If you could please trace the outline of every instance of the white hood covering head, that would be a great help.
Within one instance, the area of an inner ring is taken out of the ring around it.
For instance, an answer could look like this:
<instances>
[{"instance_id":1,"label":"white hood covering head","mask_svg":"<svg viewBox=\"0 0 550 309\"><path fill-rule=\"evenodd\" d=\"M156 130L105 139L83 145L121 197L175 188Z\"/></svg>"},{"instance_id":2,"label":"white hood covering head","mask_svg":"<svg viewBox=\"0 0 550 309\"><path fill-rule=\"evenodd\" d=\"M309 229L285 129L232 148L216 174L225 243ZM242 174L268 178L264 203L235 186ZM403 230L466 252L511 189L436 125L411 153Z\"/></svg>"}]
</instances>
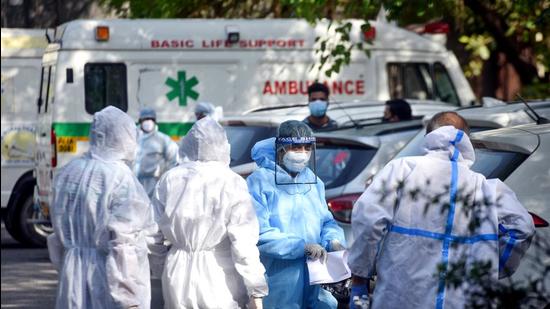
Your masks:
<instances>
[{"instance_id":1,"label":"white hood covering head","mask_svg":"<svg viewBox=\"0 0 550 309\"><path fill-rule=\"evenodd\" d=\"M230 160L230 146L227 139L226 133L222 126L210 117L205 117L195 123L187 135L182 138L180 144L180 157L186 157L191 161L201 161L205 162L210 161L214 161L221 162L228 165Z\"/></svg>"},{"instance_id":2,"label":"white hood covering head","mask_svg":"<svg viewBox=\"0 0 550 309\"><path fill-rule=\"evenodd\" d=\"M475 154L473 146L467 134L460 130L459 130L452 126L444 126L432 131L425 136L423 144L423 151L426 153L440 153L448 156L448 158L452 158L455 153L456 148L458 151L458 156L457 161L462 162L469 166L471 166L475 160ZM458 143L454 141L458 139ZM459 134L462 137L458 138Z\"/></svg>"},{"instance_id":3,"label":"white hood covering head","mask_svg":"<svg viewBox=\"0 0 550 309\"><path fill-rule=\"evenodd\" d=\"M90 132L90 152L93 157L99 158L110 161L115 160L133 161L135 159L137 146L137 129L135 124L131 117L124 112L114 106L109 106L94 114Z\"/></svg>"}]
</instances>

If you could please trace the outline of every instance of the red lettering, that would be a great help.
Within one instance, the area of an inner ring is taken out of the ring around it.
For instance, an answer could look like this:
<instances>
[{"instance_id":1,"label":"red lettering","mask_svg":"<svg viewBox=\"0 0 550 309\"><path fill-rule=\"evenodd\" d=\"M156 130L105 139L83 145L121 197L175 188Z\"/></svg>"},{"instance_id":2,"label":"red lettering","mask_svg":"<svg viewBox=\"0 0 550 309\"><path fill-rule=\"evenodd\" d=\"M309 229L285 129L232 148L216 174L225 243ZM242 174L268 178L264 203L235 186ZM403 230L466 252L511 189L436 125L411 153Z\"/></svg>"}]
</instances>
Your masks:
<instances>
[{"instance_id":1,"label":"red lettering","mask_svg":"<svg viewBox=\"0 0 550 309\"><path fill-rule=\"evenodd\" d=\"M169 48L170 46L169 42L167 40L163 40L161 44L161 47L164 48Z\"/></svg>"},{"instance_id":2,"label":"red lettering","mask_svg":"<svg viewBox=\"0 0 550 309\"><path fill-rule=\"evenodd\" d=\"M151 46L152 48L156 48L160 47L160 44L158 40L152 40L151 42Z\"/></svg>"},{"instance_id":3,"label":"red lettering","mask_svg":"<svg viewBox=\"0 0 550 309\"><path fill-rule=\"evenodd\" d=\"M299 47L304 47L304 41L305 40L301 39L299 41L298 39Z\"/></svg>"},{"instance_id":4,"label":"red lettering","mask_svg":"<svg viewBox=\"0 0 550 309\"><path fill-rule=\"evenodd\" d=\"M332 84L332 90L333 94L342 94L342 81L333 81Z\"/></svg>"},{"instance_id":5,"label":"red lettering","mask_svg":"<svg viewBox=\"0 0 550 309\"><path fill-rule=\"evenodd\" d=\"M363 95L365 93L364 90L364 80L357 80L356 83L356 93L360 95Z\"/></svg>"},{"instance_id":6,"label":"red lettering","mask_svg":"<svg viewBox=\"0 0 550 309\"><path fill-rule=\"evenodd\" d=\"M349 81L345 81L344 86L345 93L349 95L353 94L353 81L347 80Z\"/></svg>"},{"instance_id":7,"label":"red lettering","mask_svg":"<svg viewBox=\"0 0 550 309\"><path fill-rule=\"evenodd\" d=\"M274 82L275 90L275 94L286 94L286 81L276 81Z\"/></svg>"},{"instance_id":8,"label":"red lettering","mask_svg":"<svg viewBox=\"0 0 550 309\"><path fill-rule=\"evenodd\" d=\"M290 48L294 48L296 45L296 40L288 40L288 47Z\"/></svg>"},{"instance_id":9,"label":"red lettering","mask_svg":"<svg viewBox=\"0 0 550 309\"><path fill-rule=\"evenodd\" d=\"M263 95L270 94L268 95L272 95L274 94L273 91L271 84L271 82L270 81L266 81L264 87L263 91Z\"/></svg>"},{"instance_id":10,"label":"red lettering","mask_svg":"<svg viewBox=\"0 0 550 309\"><path fill-rule=\"evenodd\" d=\"M290 95L296 95L298 92L297 82L295 81L289 81L288 86L289 84L288 90L290 91L288 91Z\"/></svg>"},{"instance_id":11,"label":"red lettering","mask_svg":"<svg viewBox=\"0 0 550 309\"><path fill-rule=\"evenodd\" d=\"M179 41L175 40L173 40L170 42L170 46L173 48L178 48L179 46Z\"/></svg>"},{"instance_id":12,"label":"red lettering","mask_svg":"<svg viewBox=\"0 0 550 309\"><path fill-rule=\"evenodd\" d=\"M239 43L239 47L242 48L247 48L247 42L249 41L244 40L240 40Z\"/></svg>"},{"instance_id":13,"label":"red lettering","mask_svg":"<svg viewBox=\"0 0 550 309\"><path fill-rule=\"evenodd\" d=\"M306 81L300 81L299 84L299 90L300 94L305 95L309 94L308 93L307 90L308 86L308 82Z\"/></svg>"}]
</instances>

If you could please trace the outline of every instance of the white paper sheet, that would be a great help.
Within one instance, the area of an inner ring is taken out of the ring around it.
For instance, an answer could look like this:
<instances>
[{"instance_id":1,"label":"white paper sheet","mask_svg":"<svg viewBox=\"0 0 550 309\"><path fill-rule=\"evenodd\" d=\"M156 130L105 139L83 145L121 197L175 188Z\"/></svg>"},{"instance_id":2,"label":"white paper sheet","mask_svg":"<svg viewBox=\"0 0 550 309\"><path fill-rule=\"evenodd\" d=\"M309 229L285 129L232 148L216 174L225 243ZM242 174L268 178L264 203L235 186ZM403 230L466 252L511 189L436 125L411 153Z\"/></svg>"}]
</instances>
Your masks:
<instances>
[{"instance_id":1,"label":"white paper sheet","mask_svg":"<svg viewBox=\"0 0 550 309\"><path fill-rule=\"evenodd\" d=\"M309 273L310 285L318 284L333 283L338 282L351 277L351 272L347 263L347 251L343 250L341 251L329 252L326 263L322 263L318 260L307 260L307 265Z\"/></svg>"}]
</instances>

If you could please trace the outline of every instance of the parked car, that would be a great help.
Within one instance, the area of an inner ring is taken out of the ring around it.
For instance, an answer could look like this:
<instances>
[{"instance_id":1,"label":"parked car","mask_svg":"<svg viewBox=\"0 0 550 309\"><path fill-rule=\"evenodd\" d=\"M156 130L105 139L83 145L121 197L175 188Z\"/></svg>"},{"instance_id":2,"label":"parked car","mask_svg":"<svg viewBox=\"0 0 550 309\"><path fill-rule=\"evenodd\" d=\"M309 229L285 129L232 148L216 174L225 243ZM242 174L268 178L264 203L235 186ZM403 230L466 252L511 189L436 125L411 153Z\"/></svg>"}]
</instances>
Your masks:
<instances>
[{"instance_id":1,"label":"parked car","mask_svg":"<svg viewBox=\"0 0 550 309\"><path fill-rule=\"evenodd\" d=\"M472 142L476 150L476 160L472 169L483 174L488 178L499 178L513 190L520 201L532 215L536 228L536 234L529 249L512 279L515 282L536 278L542 279L544 283L540 292L544 294L546 305L550 298L550 277L548 273L548 265L550 265L550 203L550 157L550 124L529 124L481 132L472 135ZM536 305L544 308L544 303Z\"/></svg>"},{"instance_id":2,"label":"parked car","mask_svg":"<svg viewBox=\"0 0 550 309\"><path fill-rule=\"evenodd\" d=\"M484 131L485 130L501 128L524 124L532 123L536 122L536 116L532 114L524 103L517 102L504 105L500 105L488 107L481 106L459 110L456 112L466 119L472 132ZM425 129L423 129L400 151L396 158L407 156L422 155L421 143L425 134ZM546 117L550 117L550 101L541 101L539 102L530 102L529 105L536 113ZM432 115L426 115L424 119L424 125L428 122Z\"/></svg>"},{"instance_id":3,"label":"parked car","mask_svg":"<svg viewBox=\"0 0 550 309\"><path fill-rule=\"evenodd\" d=\"M250 150L257 141L276 135L279 124L287 120L302 120L310 114L307 104L299 104L255 109L249 111L243 115L223 118L220 123L225 127L231 147L231 160L230 165L234 171L245 177L254 171L256 167L250 156ZM339 131L375 124L380 124L384 109L386 103L378 101L354 101L350 102L332 102L326 114L339 124ZM454 109L456 106L437 101L421 100L408 100L412 109L413 116L418 119L424 115L444 110Z\"/></svg>"},{"instance_id":4,"label":"parked car","mask_svg":"<svg viewBox=\"0 0 550 309\"><path fill-rule=\"evenodd\" d=\"M467 120L471 127L472 132L476 132L522 124L534 123L536 116L528 114L528 108L522 103L514 103L512 104L500 105L488 107L474 107L456 111ZM333 197L329 201L329 206L335 218L345 231L347 241L349 246L353 241L350 222L353 205L369 184L375 174L371 174L367 178L357 179L354 183L354 185L346 188L345 193L339 197L332 195L327 191L327 197ZM393 158L398 158L406 156L422 155L422 149L421 145L425 134L425 127L416 132L406 145L389 157L385 157L381 165L374 171L376 172L380 169ZM537 113L545 116L550 114L550 102L545 101L541 102L529 103ZM431 115L427 115L422 121L425 126Z\"/></svg>"}]
</instances>

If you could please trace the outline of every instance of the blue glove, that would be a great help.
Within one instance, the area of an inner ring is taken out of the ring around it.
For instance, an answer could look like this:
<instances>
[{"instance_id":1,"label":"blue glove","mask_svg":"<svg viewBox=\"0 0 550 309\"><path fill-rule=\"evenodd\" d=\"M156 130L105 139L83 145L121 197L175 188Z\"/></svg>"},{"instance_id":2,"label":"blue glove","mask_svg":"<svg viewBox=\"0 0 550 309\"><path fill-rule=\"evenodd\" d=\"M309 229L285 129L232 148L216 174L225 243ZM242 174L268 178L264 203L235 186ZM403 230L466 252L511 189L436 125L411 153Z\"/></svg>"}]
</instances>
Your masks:
<instances>
[{"instance_id":1,"label":"blue glove","mask_svg":"<svg viewBox=\"0 0 550 309\"><path fill-rule=\"evenodd\" d=\"M361 284L363 285L352 285L351 290L349 308L352 309L361 309L361 307L357 306L354 302L354 297L357 296L360 301L364 298L364 294L368 299L368 289L366 284Z\"/></svg>"}]
</instances>

